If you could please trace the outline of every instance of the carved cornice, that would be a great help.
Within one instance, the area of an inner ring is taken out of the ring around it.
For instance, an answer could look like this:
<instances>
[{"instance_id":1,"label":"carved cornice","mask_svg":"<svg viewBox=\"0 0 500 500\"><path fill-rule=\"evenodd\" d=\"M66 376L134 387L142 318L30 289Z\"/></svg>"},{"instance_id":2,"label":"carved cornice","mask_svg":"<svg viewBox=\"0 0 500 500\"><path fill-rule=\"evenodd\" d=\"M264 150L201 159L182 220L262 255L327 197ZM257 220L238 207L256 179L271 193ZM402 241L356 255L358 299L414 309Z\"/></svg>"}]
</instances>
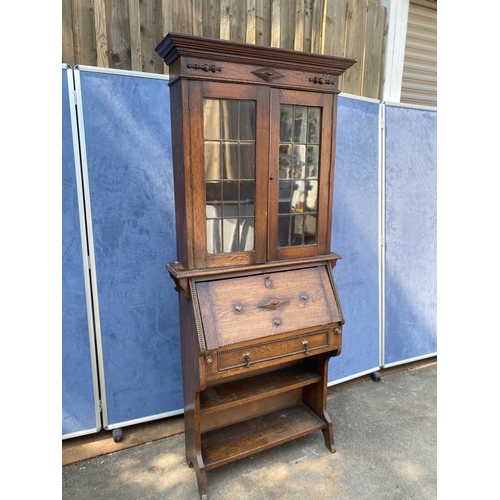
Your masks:
<instances>
[{"instance_id":1,"label":"carved cornice","mask_svg":"<svg viewBox=\"0 0 500 500\"><path fill-rule=\"evenodd\" d=\"M279 67L292 70L310 71L323 74L340 75L353 65L357 60L340 57L296 51L216 39L212 39L190 35L174 33L169 33L155 49L159 56L164 60L166 64L171 65L178 57L207 58L219 61L235 62L258 65L264 67L270 66L274 68Z\"/></svg>"}]
</instances>

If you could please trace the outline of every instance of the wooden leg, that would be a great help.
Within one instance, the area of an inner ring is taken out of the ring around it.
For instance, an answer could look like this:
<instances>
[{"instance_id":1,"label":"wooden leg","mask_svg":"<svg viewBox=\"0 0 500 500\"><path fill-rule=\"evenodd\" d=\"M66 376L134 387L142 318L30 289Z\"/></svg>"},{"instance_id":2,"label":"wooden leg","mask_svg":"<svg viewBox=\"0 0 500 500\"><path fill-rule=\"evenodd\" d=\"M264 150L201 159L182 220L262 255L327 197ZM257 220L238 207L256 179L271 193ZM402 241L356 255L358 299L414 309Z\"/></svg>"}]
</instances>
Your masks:
<instances>
[{"instance_id":1,"label":"wooden leg","mask_svg":"<svg viewBox=\"0 0 500 500\"><path fill-rule=\"evenodd\" d=\"M336 450L334 444L334 436L333 431L332 424L330 421L328 424L327 422L325 429L322 430L324 438L325 446L334 454ZM329 416L325 412L324 417L329 420Z\"/></svg>"},{"instance_id":2,"label":"wooden leg","mask_svg":"<svg viewBox=\"0 0 500 500\"><path fill-rule=\"evenodd\" d=\"M207 486L206 473L203 462L200 455L200 461L194 465L195 470L197 478L198 488L199 493L201 500L208 500L207 490Z\"/></svg>"},{"instance_id":3,"label":"wooden leg","mask_svg":"<svg viewBox=\"0 0 500 500\"><path fill-rule=\"evenodd\" d=\"M199 393L196 393L191 404L186 405L184 413L185 427L185 438L186 460L190 468L194 468L197 479L199 495L202 500L207 500L207 484L205 467L201 451L201 434L200 430L199 417L197 419L197 413L199 416Z\"/></svg>"},{"instance_id":4,"label":"wooden leg","mask_svg":"<svg viewBox=\"0 0 500 500\"><path fill-rule=\"evenodd\" d=\"M303 395L304 403L320 418L325 422L325 428L322 430L324 438L325 446L333 453L335 453L333 427L331 419L326 410L327 394L328 363L330 356L320 355L308 360L308 363L314 367L314 368L321 377L321 381L311 386L304 388Z\"/></svg>"}]
</instances>

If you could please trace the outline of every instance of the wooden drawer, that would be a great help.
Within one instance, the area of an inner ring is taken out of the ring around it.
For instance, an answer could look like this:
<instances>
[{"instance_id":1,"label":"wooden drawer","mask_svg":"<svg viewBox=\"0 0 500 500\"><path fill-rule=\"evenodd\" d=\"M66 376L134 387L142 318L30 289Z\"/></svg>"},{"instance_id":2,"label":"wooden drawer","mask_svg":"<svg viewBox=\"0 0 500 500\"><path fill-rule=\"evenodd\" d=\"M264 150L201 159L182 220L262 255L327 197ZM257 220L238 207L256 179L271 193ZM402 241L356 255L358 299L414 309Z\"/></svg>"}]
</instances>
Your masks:
<instances>
[{"instance_id":1,"label":"wooden drawer","mask_svg":"<svg viewBox=\"0 0 500 500\"><path fill-rule=\"evenodd\" d=\"M196 283L197 295L207 350L217 349L244 342L266 338L272 336L295 332L306 329L315 328L316 332L332 324L343 324L343 319L340 307L327 266L321 266L207 281ZM263 343L253 355L255 359L286 355L285 352L299 352L303 350L300 338L292 335L288 341L280 341L275 344L268 342ZM222 349L225 352L223 366L241 365L241 359L235 360L243 355L234 353L229 349ZM328 336L326 332L308 337L310 347L327 345Z\"/></svg>"},{"instance_id":2,"label":"wooden drawer","mask_svg":"<svg viewBox=\"0 0 500 500\"><path fill-rule=\"evenodd\" d=\"M243 367L249 367L264 362L297 355L302 355L306 356L316 351L330 348L331 344L331 333L329 328L321 331L305 334L294 335L278 340L270 340L266 342L256 343L249 346L233 348L224 350L219 350L217 354L219 371L228 370Z\"/></svg>"}]
</instances>

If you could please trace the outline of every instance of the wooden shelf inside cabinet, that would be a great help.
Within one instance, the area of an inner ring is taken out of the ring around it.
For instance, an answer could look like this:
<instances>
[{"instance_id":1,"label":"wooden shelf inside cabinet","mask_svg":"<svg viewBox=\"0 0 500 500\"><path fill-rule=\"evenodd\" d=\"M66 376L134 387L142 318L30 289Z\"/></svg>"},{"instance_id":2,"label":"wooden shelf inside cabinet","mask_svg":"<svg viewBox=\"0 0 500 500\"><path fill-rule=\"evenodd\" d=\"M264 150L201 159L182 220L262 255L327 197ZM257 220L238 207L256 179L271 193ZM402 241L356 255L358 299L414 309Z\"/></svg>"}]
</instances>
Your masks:
<instances>
[{"instance_id":1,"label":"wooden shelf inside cabinet","mask_svg":"<svg viewBox=\"0 0 500 500\"><path fill-rule=\"evenodd\" d=\"M304 404L299 404L294 406L286 408L229 426L202 434L202 454L206 471L211 469L254 454L303 436L310 434L325 428L325 423Z\"/></svg>"},{"instance_id":2,"label":"wooden shelf inside cabinet","mask_svg":"<svg viewBox=\"0 0 500 500\"><path fill-rule=\"evenodd\" d=\"M267 397L271 397L277 394L320 382L321 378L319 374L311 370L304 365L300 364L291 367L273 371L252 377L222 384L207 388L201 393L200 397L201 415L207 415L214 412L229 409L236 406L248 404Z\"/></svg>"}]
</instances>

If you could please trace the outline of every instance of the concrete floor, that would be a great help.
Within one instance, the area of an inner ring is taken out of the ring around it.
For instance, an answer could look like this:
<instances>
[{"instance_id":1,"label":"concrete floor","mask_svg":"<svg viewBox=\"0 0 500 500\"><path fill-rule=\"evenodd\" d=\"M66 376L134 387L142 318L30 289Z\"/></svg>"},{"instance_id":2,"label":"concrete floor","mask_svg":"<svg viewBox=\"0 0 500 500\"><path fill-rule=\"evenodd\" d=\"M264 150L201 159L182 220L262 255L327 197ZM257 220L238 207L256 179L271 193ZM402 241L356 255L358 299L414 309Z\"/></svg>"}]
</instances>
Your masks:
<instances>
[{"instance_id":1,"label":"concrete floor","mask_svg":"<svg viewBox=\"0 0 500 500\"><path fill-rule=\"evenodd\" d=\"M437 498L437 362L433 360L398 371L383 373L380 383L367 378L331 387L328 396L328 410L334 426L336 453L332 455L324 445L321 431L213 470L207 473L209 500L305 499L310 500L334 499L339 500L429 500ZM62 500L154 500L158 499L181 500L199 500L195 472L186 465L184 453L184 433L175 431L170 436L103 454L64 465L62 469ZM174 427L179 425L179 417L174 417Z\"/></svg>"}]
</instances>

